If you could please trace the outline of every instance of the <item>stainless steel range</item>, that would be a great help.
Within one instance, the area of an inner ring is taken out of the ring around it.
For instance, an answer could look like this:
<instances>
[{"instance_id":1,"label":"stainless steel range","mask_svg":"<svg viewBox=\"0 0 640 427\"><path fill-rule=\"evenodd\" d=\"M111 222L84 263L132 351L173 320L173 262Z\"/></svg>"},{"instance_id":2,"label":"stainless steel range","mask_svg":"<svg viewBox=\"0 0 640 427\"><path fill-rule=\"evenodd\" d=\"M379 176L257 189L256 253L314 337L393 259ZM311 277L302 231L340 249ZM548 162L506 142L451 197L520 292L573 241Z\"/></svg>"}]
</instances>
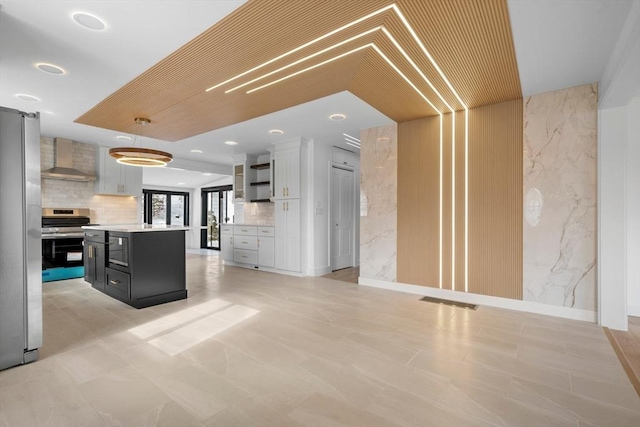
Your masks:
<instances>
[{"instance_id":1,"label":"stainless steel range","mask_svg":"<svg viewBox=\"0 0 640 427\"><path fill-rule=\"evenodd\" d=\"M83 208L42 208L42 282L82 277L84 276L83 257L83 250L84 232L81 226L90 224L89 209Z\"/></svg>"}]
</instances>

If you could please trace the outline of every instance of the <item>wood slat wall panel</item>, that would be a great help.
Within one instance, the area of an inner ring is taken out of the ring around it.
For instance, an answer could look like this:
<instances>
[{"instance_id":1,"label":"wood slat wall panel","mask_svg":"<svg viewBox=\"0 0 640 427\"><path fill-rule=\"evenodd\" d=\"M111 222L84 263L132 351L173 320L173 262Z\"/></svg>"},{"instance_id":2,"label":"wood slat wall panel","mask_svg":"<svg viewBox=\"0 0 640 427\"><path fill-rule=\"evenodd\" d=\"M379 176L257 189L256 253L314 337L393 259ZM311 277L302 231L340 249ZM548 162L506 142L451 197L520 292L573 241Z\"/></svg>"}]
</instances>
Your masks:
<instances>
[{"instance_id":1,"label":"wood slat wall panel","mask_svg":"<svg viewBox=\"0 0 640 427\"><path fill-rule=\"evenodd\" d=\"M224 95L225 90L368 29L384 24L455 110L463 107L393 11L387 11L237 80L203 97L205 89L390 4L392 0L310 0L306 1L256 0L250 1L110 96L76 120L76 122L129 133L141 133L155 138L174 141L239 122L274 111L281 105L287 107L314 100L317 94L335 93L353 86L356 94L398 122L434 114L428 111L419 114L413 98L401 99L407 88L398 91L381 90L379 83L383 78L398 88L398 78L385 62L372 60L368 55L361 55L362 62L345 71L348 77L360 80L353 82L347 79L319 79L328 72L320 67L293 81L266 89L265 99L283 98L282 102L269 103L246 110L242 107L249 104L251 96L239 91ZM398 0L396 3L465 103L472 107L521 97L521 93L506 4L506 0ZM409 64L390 43L377 35L378 41L401 70L430 97L438 109L442 110L442 104ZM303 97L290 88L299 84L300 79L319 86ZM191 118L203 115L193 108L206 111L236 110L223 115L208 115L205 125ZM143 130L132 124L137 115L150 118L154 126ZM369 82L360 76L379 76Z\"/></svg>"},{"instance_id":2,"label":"wood slat wall panel","mask_svg":"<svg viewBox=\"0 0 640 427\"><path fill-rule=\"evenodd\" d=\"M522 240L523 213L522 209L523 175L522 167L523 149L523 105L520 99L477 108L470 110L469 157L469 292L515 299L522 299L522 273L523 263Z\"/></svg>"},{"instance_id":3,"label":"wood slat wall panel","mask_svg":"<svg viewBox=\"0 0 640 427\"><path fill-rule=\"evenodd\" d=\"M471 109L469 113L468 178L469 188L468 211L468 278L469 292L522 300L522 181L523 126L522 99ZM433 253L437 248L439 228L437 220L439 201L438 151L433 148L439 145L439 118L435 116L398 124L398 282L434 287L434 278ZM452 289L452 261L455 260L455 291L465 291L465 165L464 112L457 112L455 138L455 257L452 257L452 172L452 114L444 114L443 133L443 289Z\"/></svg>"},{"instance_id":4,"label":"wood slat wall panel","mask_svg":"<svg viewBox=\"0 0 640 427\"><path fill-rule=\"evenodd\" d=\"M398 235L397 239L398 281L402 283L408 283L439 288L439 148L440 116L433 116L401 123L398 127Z\"/></svg>"}]
</instances>

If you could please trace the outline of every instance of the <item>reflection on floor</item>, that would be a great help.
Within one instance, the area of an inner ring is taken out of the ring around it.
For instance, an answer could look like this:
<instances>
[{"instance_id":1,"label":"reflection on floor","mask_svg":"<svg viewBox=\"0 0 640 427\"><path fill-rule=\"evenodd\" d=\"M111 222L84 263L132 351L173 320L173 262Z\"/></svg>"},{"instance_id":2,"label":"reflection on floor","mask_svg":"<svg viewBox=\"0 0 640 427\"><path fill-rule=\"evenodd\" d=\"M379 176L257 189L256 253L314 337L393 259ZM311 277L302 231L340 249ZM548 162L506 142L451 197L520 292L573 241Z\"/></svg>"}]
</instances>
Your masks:
<instances>
[{"instance_id":1,"label":"reflection on floor","mask_svg":"<svg viewBox=\"0 0 640 427\"><path fill-rule=\"evenodd\" d=\"M298 278L223 266L215 256L192 256L187 261L188 299L139 310L100 294L80 279L51 283L44 288L44 344L40 361L0 372L0 426L106 426L404 426L640 426L640 401L601 328L592 324L486 307L474 311L419 301L416 296L318 278Z\"/></svg>"},{"instance_id":2,"label":"reflection on floor","mask_svg":"<svg viewBox=\"0 0 640 427\"><path fill-rule=\"evenodd\" d=\"M359 267L352 267L334 271L322 277L329 279L337 280L352 283L358 283L359 271L360 271Z\"/></svg>"},{"instance_id":3,"label":"reflection on floor","mask_svg":"<svg viewBox=\"0 0 640 427\"><path fill-rule=\"evenodd\" d=\"M629 316L629 324L628 331L607 330L609 338L617 352L618 356L638 394L640 395L640 317Z\"/></svg>"},{"instance_id":4,"label":"reflection on floor","mask_svg":"<svg viewBox=\"0 0 640 427\"><path fill-rule=\"evenodd\" d=\"M203 248L199 249L188 249L186 250L187 254L199 255L208 256L219 256L220 251L212 249L208 249Z\"/></svg>"}]
</instances>

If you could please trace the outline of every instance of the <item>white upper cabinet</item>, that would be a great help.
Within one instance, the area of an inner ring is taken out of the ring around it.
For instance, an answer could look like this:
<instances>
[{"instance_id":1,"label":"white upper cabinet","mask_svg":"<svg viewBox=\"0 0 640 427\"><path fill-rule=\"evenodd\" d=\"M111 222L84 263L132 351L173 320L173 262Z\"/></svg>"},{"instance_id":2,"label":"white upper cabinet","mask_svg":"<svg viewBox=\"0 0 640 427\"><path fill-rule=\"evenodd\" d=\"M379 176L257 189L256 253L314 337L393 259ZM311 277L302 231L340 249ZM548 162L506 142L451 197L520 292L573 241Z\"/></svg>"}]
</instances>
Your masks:
<instances>
[{"instance_id":1,"label":"white upper cabinet","mask_svg":"<svg viewBox=\"0 0 640 427\"><path fill-rule=\"evenodd\" d=\"M97 176L95 194L102 195L135 196L142 196L142 168L134 166L130 166L119 164L114 158L109 155L109 149L106 147L98 147L96 158L96 172Z\"/></svg>"},{"instance_id":2,"label":"white upper cabinet","mask_svg":"<svg viewBox=\"0 0 640 427\"><path fill-rule=\"evenodd\" d=\"M300 198L300 147L275 150L274 157L272 166L274 179L273 188L273 198L277 200L284 199Z\"/></svg>"}]
</instances>

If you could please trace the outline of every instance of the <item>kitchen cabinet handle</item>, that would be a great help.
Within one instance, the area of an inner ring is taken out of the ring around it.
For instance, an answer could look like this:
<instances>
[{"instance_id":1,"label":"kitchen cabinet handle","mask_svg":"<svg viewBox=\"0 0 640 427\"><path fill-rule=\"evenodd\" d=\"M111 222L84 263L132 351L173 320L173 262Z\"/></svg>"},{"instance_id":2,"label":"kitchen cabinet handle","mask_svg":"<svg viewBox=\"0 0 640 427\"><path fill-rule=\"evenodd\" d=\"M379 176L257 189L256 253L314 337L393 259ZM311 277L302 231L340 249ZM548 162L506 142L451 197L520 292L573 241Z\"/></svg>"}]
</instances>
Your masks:
<instances>
[{"instance_id":1,"label":"kitchen cabinet handle","mask_svg":"<svg viewBox=\"0 0 640 427\"><path fill-rule=\"evenodd\" d=\"M247 241L243 241L240 243L244 244L248 244L248 242Z\"/></svg>"},{"instance_id":2,"label":"kitchen cabinet handle","mask_svg":"<svg viewBox=\"0 0 640 427\"><path fill-rule=\"evenodd\" d=\"M116 280L110 280L109 282L113 285L116 285L121 282L118 281Z\"/></svg>"},{"instance_id":3,"label":"kitchen cabinet handle","mask_svg":"<svg viewBox=\"0 0 640 427\"><path fill-rule=\"evenodd\" d=\"M285 187L282 188L283 198L286 194L285 193Z\"/></svg>"}]
</instances>

